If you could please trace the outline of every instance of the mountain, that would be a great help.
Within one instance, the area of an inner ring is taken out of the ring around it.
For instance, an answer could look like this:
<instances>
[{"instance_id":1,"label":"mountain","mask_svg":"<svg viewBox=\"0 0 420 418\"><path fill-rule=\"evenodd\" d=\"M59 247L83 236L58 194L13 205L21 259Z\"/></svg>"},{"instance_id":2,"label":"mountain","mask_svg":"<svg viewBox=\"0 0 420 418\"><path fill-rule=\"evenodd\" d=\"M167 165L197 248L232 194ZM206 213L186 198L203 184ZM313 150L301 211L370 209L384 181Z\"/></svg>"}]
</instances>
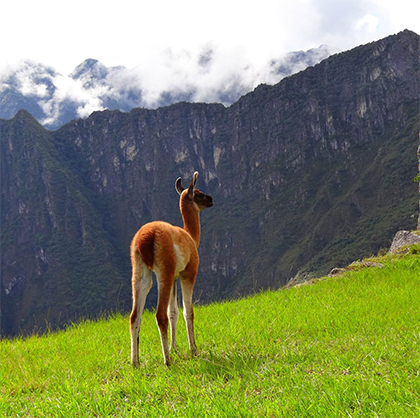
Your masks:
<instances>
[{"instance_id":1,"label":"mountain","mask_svg":"<svg viewBox=\"0 0 420 418\"><path fill-rule=\"evenodd\" d=\"M53 95L56 90L54 80L59 74L51 67L45 66L39 63L31 62L28 61L21 64L18 68L0 75L0 117L7 119L11 118L16 114L19 109L25 109L33 115L36 119L41 120L45 118L46 112L43 107L46 97L48 101Z\"/></svg>"},{"instance_id":2,"label":"mountain","mask_svg":"<svg viewBox=\"0 0 420 418\"><path fill-rule=\"evenodd\" d=\"M128 111L135 107L156 107L169 105L183 100L219 102L229 106L256 86L257 80L275 83L287 76L316 64L336 51L324 45L319 47L305 51L292 52L269 62L260 69L253 68L250 62L245 69L236 69L233 73L227 72L222 79L216 79L210 83L208 77L213 73L213 52L209 50L190 65L194 76L186 72L180 76L181 82L174 80L175 84L161 87L155 92L148 83L142 66L130 70L124 67L107 67L95 59L87 59L82 63L68 76L63 76L50 67L29 60L0 75L0 118L10 119L21 109L27 110L44 126L49 129L56 129L73 119L89 116L93 111L106 109ZM206 84L211 84L212 88L206 91Z\"/></svg>"},{"instance_id":3,"label":"mountain","mask_svg":"<svg viewBox=\"0 0 420 418\"><path fill-rule=\"evenodd\" d=\"M94 112L86 119L73 120L54 132L46 130L26 111L20 111L12 120L1 120L1 259L2 333L31 332L34 327L57 326L79 317L117 310L128 311L131 306L129 244L136 230L147 221L162 219L178 225L182 224L174 182L179 175L187 182L195 170L199 171L198 187L213 197L216 205L202 213L202 239L199 251L200 267L194 295L196 301L204 302L248 294L263 288L279 288L297 274L321 274L389 246L395 232L400 229L415 229L417 219L418 187L412 180L416 175L419 122L419 36L409 30L333 56L272 86L262 85L230 105L181 102L157 109L138 108L126 113L115 111ZM155 287L148 299L149 307L157 300Z\"/></svg>"}]
</instances>

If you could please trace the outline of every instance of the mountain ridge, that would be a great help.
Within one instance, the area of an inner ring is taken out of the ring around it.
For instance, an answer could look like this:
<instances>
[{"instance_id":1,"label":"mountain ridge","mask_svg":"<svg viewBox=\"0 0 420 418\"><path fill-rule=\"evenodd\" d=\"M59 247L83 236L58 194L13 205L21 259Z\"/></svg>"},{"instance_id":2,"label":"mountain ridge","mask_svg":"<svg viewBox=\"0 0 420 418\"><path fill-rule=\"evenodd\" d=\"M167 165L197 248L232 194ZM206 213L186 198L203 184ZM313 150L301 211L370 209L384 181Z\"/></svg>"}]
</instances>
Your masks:
<instances>
[{"instance_id":1,"label":"mountain ridge","mask_svg":"<svg viewBox=\"0 0 420 418\"><path fill-rule=\"evenodd\" d=\"M416 184L411 181L417 172L419 87L418 34L404 32L332 57L273 86L262 85L227 108L221 104L179 103L156 109L135 109L128 113L117 111L94 112L86 119L73 120L56 131L47 131L24 111L10 121L1 120L2 249L2 291L3 317L9 318L4 333L32 330L34 326L44 326L44 319L51 311L51 323L62 323L84 315L97 315L99 311L128 310L131 305L129 243L136 230L147 221L159 219L181 225L177 195L173 186L176 177L190 178L194 171L199 171L198 187L214 197L215 206L202 215L202 242L199 250L201 263L195 290L195 300L201 302L235 297L265 288L282 286L299 271L321 273L389 246L396 230L415 229L418 200ZM152 306L157 296L154 287L147 302ZM56 295L56 299L44 300L46 289ZM20 261L21 246L26 244L26 257ZM36 144L38 155L31 151Z\"/></svg>"},{"instance_id":2,"label":"mountain ridge","mask_svg":"<svg viewBox=\"0 0 420 418\"><path fill-rule=\"evenodd\" d=\"M337 51L322 44L319 48L313 48L305 52L301 51L291 52L282 57L272 60L259 69L253 68L250 62L246 71L238 69L231 73L224 74L222 79L213 81L209 89L207 79L212 73L212 52L204 56L200 56L196 63L191 56L191 68L197 67L198 77L187 73L182 76L184 80L176 85L169 85L161 88L149 86L140 66L129 70L123 66L107 67L96 59L88 58L76 67L69 76L64 76L50 67L30 61L24 62L9 73L0 74L0 117L10 120L20 108L25 108L33 114L39 122L47 128L54 130L73 119L88 116L93 110L119 110L127 112L136 107L158 108L181 101L204 102L219 102L229 105L236 101L240 96L253 89L258 78L272 84L289 75L315 64Z\"/></svg>"}]
</instances>

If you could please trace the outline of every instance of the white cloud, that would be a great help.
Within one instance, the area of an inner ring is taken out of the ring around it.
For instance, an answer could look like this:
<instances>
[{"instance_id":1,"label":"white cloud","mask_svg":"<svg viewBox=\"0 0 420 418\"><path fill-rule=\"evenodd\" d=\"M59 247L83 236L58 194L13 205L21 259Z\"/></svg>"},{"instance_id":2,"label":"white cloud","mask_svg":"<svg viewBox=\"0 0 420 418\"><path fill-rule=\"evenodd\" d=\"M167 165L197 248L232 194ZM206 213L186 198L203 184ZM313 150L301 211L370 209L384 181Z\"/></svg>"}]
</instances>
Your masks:
<instances>
[{"instance_id":1,"label":"white cloud","mask_svg":"<svg viewBox=\"0 0 420 418\"><path fill-rule=\"evenodd\" d=\"M325 43L343 50L406 29L420 32L419 6L410 0L300 0L260 0L256 2L237 0L157 0L153 1L137 0L121 0L114 5L97 0L74 0L70 3L51 0L24 0L17 2L7 2L2 5L2 15L7 16L0 27L0 36L3 40L0 64L15 62L21 59L31 59L51 65L64 75L70 73L74 67L88 57L96 58L108 66L123 65L127 67L148 66L157 61L153 57L168 49L176 52L187 51L194 56L207 44L211 43L227 50L242 49L246 58L258 66L274 55L300 49L306 50ZM367 29L363 35L354 32L358 24ZM367 16L376 17L377 21L372 18L364 22Z\"/></svg>"},{"instance_id":2,"label":"white cloud","mask_svg":"<svg viewBox=\"0 0 420 418\"><path fill-rule=\"evenodd\" d=\"M377 30L377 29L379 25L379 18L370 14L367 14L361 19L356 23L356 30L367 30L367 32L372 33Z\"/></svg>"},{"instance_id":3,"label":"white cloud","mask_svg":"<svg viewBox=\"0 0 420 418\"><path fill-rule=\"evenodd\" d=\"M13 75L15 79L14 83L18 86L20 93L25 96L35 96L41 98L48 96L48 87L52 84L55 71L51 68L32 61L23 62L23 61L15 65L11 65L3 67L3 71L0 78L1 83L7 83L8 78Z\"/></svg>"},{"instance_id":4,"label":"white cloud","mask_svg":"<svg viewBox=\"0 0 420 418\"><path fill-rule=\"evenodd\" d=\"M76 104L78 117L88 117L94 110L104 110L101 96L108 94L109 86L94 86L96 87L86 89L83 85L83 80L74 80L67 76L59 75L54 78L56 89L53 95L49 100L44 102L43 109L49 117L42 123L53 123L60 115L61 111L60 106L67 101L70 101Z\"/></svg>"},{"instance_id":5,"label":"white cloud","mask_svg":"<svg viewBox=\"0 0 420 418\"><path fill-rule=\"evenodd\" d=\"M174 93L182 94L193 93L192 100L197 101L216 101L220 96L216 93L224 88L228 88L236 76L244 86L251 88L256 77L258 70L246 57L246 52L244 48L230 48L207 44L204 48L193 52L179 49L168 49L159 54L155 54L152 61L146 66L138 66L133 71L139 86L143 92L143 99L146 105L153 107L158 103L162 93L170 91Z\"/></svg>"},{"instance_id":6,"label":"white cloud","mask_svg":"<svg viewBox=\"0 0 420 418\"><path fill-rule=\"evenodd\" d=\"M98 0L74 0L70 3L51 0L22 0L18 2L6 2L2 7L2 15L7 16L0 27L0 38L4 40L0 57L0 74L10 69L10 65L28 59L50 65L63 75L53 75L57 89L52 97L48 87L48 73L44 83L32 83L28 67L20 76L22 93L39 97L51 121L59 114L59 102L70 100L78 105L78 116L85 116L93 110L104 109L103 96L112 97L117 101L130 99L130 88L142 89L143 95L141 105L156 106L163 92L169 91L192 95L192 100L211 101L218 99L221 91L228 91L231 87L249 89L262 82L278 82L268 63L272 58L277 60L290 51L305 50L324 44L343 50L387 36L407 28L420 33L420 6L409 0L276 0L245 1L241 0L121 0L115 5ZM97 59L107 67L121 65L128 68L125 72L110 72L107 77L108 88L98 83L88 87L66 76L79 64L89 57Z\"/></svg>"}]
</instances>

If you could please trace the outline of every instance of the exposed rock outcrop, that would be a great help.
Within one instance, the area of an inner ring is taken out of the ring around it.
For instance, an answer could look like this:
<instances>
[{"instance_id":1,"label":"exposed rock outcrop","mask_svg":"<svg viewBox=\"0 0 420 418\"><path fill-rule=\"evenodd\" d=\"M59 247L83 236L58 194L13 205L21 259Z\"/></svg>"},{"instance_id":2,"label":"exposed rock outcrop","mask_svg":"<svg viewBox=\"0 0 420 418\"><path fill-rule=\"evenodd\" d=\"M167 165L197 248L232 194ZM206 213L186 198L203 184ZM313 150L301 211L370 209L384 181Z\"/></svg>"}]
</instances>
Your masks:
<instances>
[{"instance_id":1,"label":"exposed rock outcrop","mask_svg":"<svg viewBox=\"0 0 420 418\"><path fill-rule=\"evenodd\" d=\"M392 243L389 252L394 253L401 251L401 248L405 246L420 243L420 235L417 234L409 231L399 231L395 236Z\"/></svg>"}]
</instances>

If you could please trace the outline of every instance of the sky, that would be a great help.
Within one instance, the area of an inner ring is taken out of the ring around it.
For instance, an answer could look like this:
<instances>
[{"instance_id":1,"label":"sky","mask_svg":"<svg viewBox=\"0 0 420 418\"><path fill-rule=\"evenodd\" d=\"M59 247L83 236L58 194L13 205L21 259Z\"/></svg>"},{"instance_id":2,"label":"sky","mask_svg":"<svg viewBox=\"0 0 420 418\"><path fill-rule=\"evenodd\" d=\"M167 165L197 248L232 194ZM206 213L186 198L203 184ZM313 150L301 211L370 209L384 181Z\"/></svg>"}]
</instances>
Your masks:
<instances>
[{"instance_id":1,"label":"sky","mask_svg":"<svg viewBox=\"0 0 420 418\"><path fill-rule=\"evenodd\" d=\"M14 73L21 93L25 96L36 97L46 116L41 123L53 124L60 120L64 99L76 104L78 117L87 117L92 111L106 109L105 96L124 101L132 88L141 91L142 103L133 103L132 107L145 106L150 108L160 106L160 100L166 92L174 93L174 97L192 93L191 101L222 102L220 92L237 91L242 94L262 83L274 84L280 80L271 78L270 60L280 60L290 51L306 51L326 44L333 51L343 51L408 29L420 34L420 2L413 0L150 0L120 0L113 2L106 0L3 0L1 5L0 46L0 90L7 88L7 78ZM76 80L70 76L76 67L88 58L96 59L107 67L124 66L127 70L110 73L105 84L86 87L85 80ZM42 72L56 87L53 97L48 97L47 84L39 84L33 74ZM55 71L54 76L48 73L44 66L52 67Z\"/></svg>"},{"instance_id":2,"label":"sky","mask_svg":"<svg viewBox=\"0 0 420 418\"><path fill-rule=\"evenodd\" d=\"M170 65L175 67L188 65L188 60L209 48L222 57L225 65L240 65L246 62L252 62L256 65L290 51L305 50L324 44L344 50L408 29L420 34L420 4L412 0L176 0L121 0L114 2L103 0L10 0L2 2L1 13L3 18L0 27L0 68L27 58L53 67L62 74L68 74L79 64L87 58L97 59L107 66L142 67L152 73L165 73L164 67Z\"/></svg>"}]
</instances>

